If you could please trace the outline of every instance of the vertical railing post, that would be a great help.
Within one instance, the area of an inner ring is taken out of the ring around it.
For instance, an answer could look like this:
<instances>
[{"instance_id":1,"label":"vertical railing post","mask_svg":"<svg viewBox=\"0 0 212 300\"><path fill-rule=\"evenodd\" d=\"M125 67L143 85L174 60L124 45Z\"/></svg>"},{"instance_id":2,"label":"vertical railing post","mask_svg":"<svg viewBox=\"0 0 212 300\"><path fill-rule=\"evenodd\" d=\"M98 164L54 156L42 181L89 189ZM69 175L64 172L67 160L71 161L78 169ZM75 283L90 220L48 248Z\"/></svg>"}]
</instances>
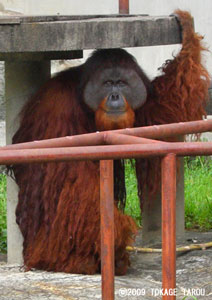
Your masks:
<instances>
[{"instance_id":1,"label":"vertical railing post","mask_svg":"<svg viewBox=\"0 0 212 300\"><path fill-rule=\"evenodd\" d=\"M119 0L119 14L129 14L129 0Z\"/></svg>"},{"instance_id":2,"label":"vertical railing post","mask_svg":"<svg viewBox=\"0 0 212 300\"><path fill-rule=\"evenodd\" d=\"M166 155L162 160L162 286L164 293L163 300L173 300L177 298L173 295L176 288L176 155L171 153Z\"/></svg>"},{"instance_id":3,"label":"vertical railing post","mask_svg":"<svg viewBox=\"0 0 212 300\"><path fill-rule=\"evenodd\" d=\"M114 190L113 167L113 160L100 160L100 203L101 225L101 265L102 287L102 300L114 300Z\"/></svg>"}]
</instances>

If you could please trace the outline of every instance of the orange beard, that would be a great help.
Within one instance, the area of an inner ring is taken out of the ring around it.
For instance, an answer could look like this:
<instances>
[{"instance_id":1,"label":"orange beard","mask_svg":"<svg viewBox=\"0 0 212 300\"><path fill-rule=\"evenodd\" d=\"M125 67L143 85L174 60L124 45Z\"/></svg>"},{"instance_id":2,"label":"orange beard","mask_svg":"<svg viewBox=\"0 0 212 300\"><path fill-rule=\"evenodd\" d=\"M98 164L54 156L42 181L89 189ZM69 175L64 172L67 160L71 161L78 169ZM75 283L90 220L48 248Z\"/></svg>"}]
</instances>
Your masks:
<instances>
[{"instance_id":1,"label":"orange beard","mask_svg":"<svg viewBox=\"0 0 212 300\"><path fill-rule=\"evenodd\" d=\"M125 110L124 112L119 114L115 114L107 112L105 108L105 104L107 99L105 98L101 103L98 109L95 114L95 119L97 130L103 131L106 130L120 129L125 128L129 128L133 127L135 119L135 115L134 112L126 100L127 99L124 99L125 103Z\"/></svg>"}]
</instances>

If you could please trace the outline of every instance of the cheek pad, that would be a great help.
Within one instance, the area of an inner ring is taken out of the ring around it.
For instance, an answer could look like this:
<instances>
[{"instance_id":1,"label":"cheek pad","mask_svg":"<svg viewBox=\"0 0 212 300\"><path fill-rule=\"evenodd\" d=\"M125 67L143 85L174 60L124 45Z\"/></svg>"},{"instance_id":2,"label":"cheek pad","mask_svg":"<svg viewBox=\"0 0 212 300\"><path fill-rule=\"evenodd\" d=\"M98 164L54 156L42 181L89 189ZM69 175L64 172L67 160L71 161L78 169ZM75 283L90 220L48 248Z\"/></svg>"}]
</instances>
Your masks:
<instances>
[{"instance_id":1,"label":"cheek pad","mask_svg":"<svg viewBox=\"0 0 212 300\"><path fill-rule=\"evenodd\" d=\"M95 82L91 81L89 82L88 82L84 90L84 91L83 95L84 101L88 107L95 111L97 110L100 104L105 97L106 96L104 92Z\"/></svg>"},{"instance_id":2,"label":"cheek pad","mask_svg":"<svg viewBox=\"0 0 212 300\"><path fill-rule=\"evenodd\" d=\"M147 91L145 86L141 80L139 79L131 85L131 88L130 88L123 93L128 103L130 104L131 108L135 110L136 109L143 105L145 103L147 96Z\"/></svg>"},{"instance_id":3,"label":"cheek pad","mask_svg":"<svg viewBox=\"0 0 212 300\"><path fill-rule=\"evenodd\" d=\"M131 70L125 70L124 76L125 75L126 76L126 80L128 83L128 87L123 93L131 107L131 108L135 110L136 109L143 105L145 103L147 96L147 91L146 87L141 78L134 70L130 69Z\"/></svg>"}]
</instances>

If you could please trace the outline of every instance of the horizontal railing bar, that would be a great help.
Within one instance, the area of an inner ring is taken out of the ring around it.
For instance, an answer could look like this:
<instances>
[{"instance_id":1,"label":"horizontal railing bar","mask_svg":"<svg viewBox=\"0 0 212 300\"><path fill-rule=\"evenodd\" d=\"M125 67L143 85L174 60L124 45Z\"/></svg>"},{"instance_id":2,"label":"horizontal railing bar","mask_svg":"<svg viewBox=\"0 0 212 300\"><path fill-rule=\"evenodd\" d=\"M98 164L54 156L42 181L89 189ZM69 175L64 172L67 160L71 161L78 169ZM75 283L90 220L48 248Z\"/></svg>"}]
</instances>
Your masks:
<instances>
[{"instance_id":1,"label":"horizontal railing bar","mask_svg":"<svg viewBox=\"0 0 212 300\"><path fill-rule=\"evenodd\" d=\"M144 144L161 143L165 143L165 142L157 140L155 140L147 138L140 137L127 135L119 133L109 132L107 132L104 136L104 143L108 145L118 145L125 144L123 145L130 144Z\"/></svg>"},{"instance_id":2,"label":"horizontal railing bar","mask_svg":"<svg viewBox=\"0 0 212 300\"><path fill-rule=\"evenodd\" d=\"M110 133L118 133L128 135L137 136L145 138L157 139L171 137L181 135L199 133L203 132L212 131L212 120L206 120L202 121L196 121L188 122L176 123L161 125L156 125L143 127L122 129L117 130L100 132L71 136L43 140L16 144L5 146L0 148L0 150L15 149L30 149L45 148L68 147L89 146L96 145L100 145L104 144L106 139L105 134Z\"/></svg>"},{"instance_id":3,"label":"horizontal railing bar","mask_svg":"<svg viewBox=\"0 0 212 300\"><path fill-rule=\"evenodd\" d=\"M14 144L6 146L0 148L0 150L7 150L12 149L10 150L21 149L34 149L49 148L70 147L99 145L110 144L126 144L149 143L157 143L161 141L138 137L125 135L127 134L116 133L112 131L106 132L100 132L75 136L68 136L60 138L49 139L45 140L29 142L25 143Z\"/></svg>"},{"instance_id":4,"label":"horizontal railing bar","mask_svg":"<svg viewBox=\"0 0 212 300\"><path fill-rule=\"evenodd\" d=\"M0 164L4 165L25 163L69 161L74 160L91 160L135 158L144 157L163 156L169 153L173 153L179 156L185 156L208 155L212 155L212 142L198 142L184 143L180 142L178 143L165 143L122 145L98 146L63 148L34 149L14 150L10 150L0 151Z\"/></svg>"},{"instance_id":5,"label":"horizontal railing bar","mask_svg":"<svg viewBox=\"0 0 212 300\"><path fill-rule=\"evenodd\" d=\"M192 134L200 133L210 131L212 131L212 120L202 120L200 121L183 122L177 123L173 123L160 125L156 125L141 127L125 129L122 129L113 131L113 132L126 134L128 135L132 135L145 138L157 139L173 137L181 135Z\"/></svg>"},{"instance_id":6,"label":"horizontal railing bar","mask_svg":"<svg viewBox=\"0 0 212 300\"><path fill-rule=\"evenodd\" d=\"M69 136L56 138L41 140L29 142L13 144L1 147L0 146L0 151L2 150L29 149L35 149L50 148L71 147L90 146L99 145L103 145L104 143L104 135L101 133L96 132L98 133L83 134L74 136Z\"/></svg>"}]
</instances>

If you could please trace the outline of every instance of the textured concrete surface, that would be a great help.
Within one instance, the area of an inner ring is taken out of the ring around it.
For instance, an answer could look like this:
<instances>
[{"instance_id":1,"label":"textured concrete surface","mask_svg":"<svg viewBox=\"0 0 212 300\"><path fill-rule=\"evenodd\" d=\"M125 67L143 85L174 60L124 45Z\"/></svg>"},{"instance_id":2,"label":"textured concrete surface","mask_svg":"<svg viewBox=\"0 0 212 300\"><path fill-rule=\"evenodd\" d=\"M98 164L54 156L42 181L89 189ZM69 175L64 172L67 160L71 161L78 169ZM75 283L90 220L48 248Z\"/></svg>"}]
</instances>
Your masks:
<instances>
[{"instance_id":1,"label":"textured concrete surface","mask_svg":"<svg viewBox=\"0 0 212 300\"><path fill-rule=\"evenodd\" d=\"M20 16L4 18L0 18L0 26L1 30L0 41L0 58L3 60L20 58L20 53L27 54L35 54L35 58L40 56L40 52L52 52L69 51L83 49L108 48L120 48L146 46L164 45L181 43L181 37L179 24L173 15L159 17L141 16L131 16L107 15L100 17L95 15L85 16L65 16L57 15L55 16ZM17 57L16 53L19 53Z\"/></svg>"},{"instance_id":2,"label":"textured concrete surface","mask_svg":"<svg viewBox=\"0 0 212 300\"><path fill-rule=\"evenodd\" d=\"M21 266L8 265L4 262L0 262L0 300L68 300L101 299L101 275L89 276L50 272L36 271L25 272ZM130 299L157 300L161 299L160 293L161 285L161 256L158 254L135 253L131 255L131 266L127 275L115 278L115 299ZM182 300L184 296L190 295L192 292L198 294L197 299L212 299L212 249L192 251L177 257L177 299ZM212 241L212 232L205 233L187 232L185 244L195 242L201 243ZM136 243L138 246L140 243L141 235L139 236ZM185 300L190 300L194 298L189 297Z\"/></svg>"},{"instance_id":3,"label":"textured concrete surface","mask_svg":"<svg viewBox=\"0 0 212 300\"><path fill-rule=\"evenodd\" d=\"M5 121L1 121L0 119L0 146L4 146L6 144L5 129Z\"/></svg>"},{"instance_id":4,"label":"textured concrete surface","mask_svg":"<svg viewBox=\"0 0 212 300\"><path fill-rule=\"evenodd\" d=\"M211 143L212 139L212 131L210 132L208 132L201 135L201 140L204 141L210 141ZM207 119L212 120L212 115L208 115L207 118ZM212 103L212 99L211 97L211 101Z\"/></svg>"},{"instance_id":5,"label":"textured concrete surface","mask_svg":"<svg viewBox=\"0 0 212 300\"><path fill-rule=\"evenodd\" d=\"M5 82L4 77L4 62L1 62L0 60L0 120L4 120L5 118L5 109L4 92L4 86Z\"/></svg>"}]
</instances>

